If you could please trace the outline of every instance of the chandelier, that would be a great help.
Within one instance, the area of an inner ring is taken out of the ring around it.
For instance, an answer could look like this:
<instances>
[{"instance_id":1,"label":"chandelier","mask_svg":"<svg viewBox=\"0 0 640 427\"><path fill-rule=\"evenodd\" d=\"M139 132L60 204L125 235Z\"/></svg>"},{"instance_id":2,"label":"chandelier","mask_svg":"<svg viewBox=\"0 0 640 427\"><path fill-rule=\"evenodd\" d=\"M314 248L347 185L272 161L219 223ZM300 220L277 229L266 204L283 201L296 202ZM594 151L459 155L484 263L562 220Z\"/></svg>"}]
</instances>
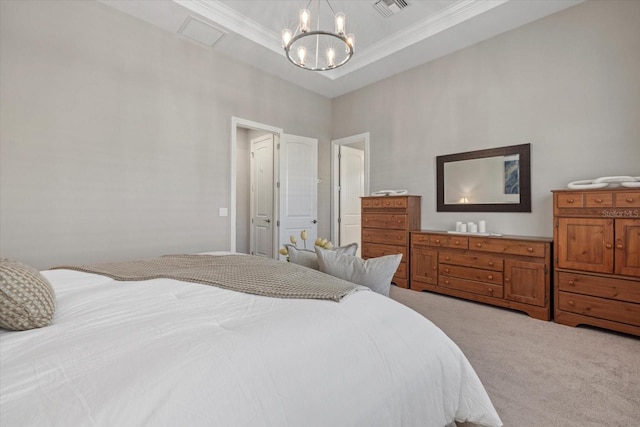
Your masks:
<instances>
[{"instance_id":1,"label":"chandelier","mask_svg":"<svg viewBox=\"0 0 640 427\"><path fill-rule=\"evenodd\" d=\"M287 58L295 65L306 70L317 71L326 71L342 66L352 57L354 50L355 36L351 33L346 35L345 14L341 12L336 14L328 0L324 0L334 16L334 31L320 30L320 6L323 0L317 0L317 19L316 30L311 29L312 19L309 7L313 0L309 0L307 7L299 11L299 24L294 32L288 29L282 30L282 42Z\"/></svg>"}]
</instances>

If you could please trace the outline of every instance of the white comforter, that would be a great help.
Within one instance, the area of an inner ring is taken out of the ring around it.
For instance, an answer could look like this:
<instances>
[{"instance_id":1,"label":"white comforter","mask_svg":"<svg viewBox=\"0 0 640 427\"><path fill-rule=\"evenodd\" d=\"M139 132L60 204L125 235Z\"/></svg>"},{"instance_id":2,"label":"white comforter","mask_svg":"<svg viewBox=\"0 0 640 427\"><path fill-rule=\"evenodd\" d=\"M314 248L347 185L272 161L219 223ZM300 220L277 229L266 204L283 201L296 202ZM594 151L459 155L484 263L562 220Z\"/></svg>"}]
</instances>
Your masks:
<instances>
[{"instance_id":1,"label":"white comforter","mask_svg":"<svg viewBox=\"0 0 640 427\"><path fill-rule=\"evenodd\" d=\"M412 310L373 292L359 291L338 303L329 301L278 299L244 294L209 286L164 279L139 282L117 282L102 276L66 270L43 271L54 287L57 295L57 312L51 327L21 332L0 331L0 426L271 426L275 427L326 426L445 426L454 420L474 422L486 426L501 426L500 420L474 370L457 346L437 327Z\"/></svg>"}]
</instances>

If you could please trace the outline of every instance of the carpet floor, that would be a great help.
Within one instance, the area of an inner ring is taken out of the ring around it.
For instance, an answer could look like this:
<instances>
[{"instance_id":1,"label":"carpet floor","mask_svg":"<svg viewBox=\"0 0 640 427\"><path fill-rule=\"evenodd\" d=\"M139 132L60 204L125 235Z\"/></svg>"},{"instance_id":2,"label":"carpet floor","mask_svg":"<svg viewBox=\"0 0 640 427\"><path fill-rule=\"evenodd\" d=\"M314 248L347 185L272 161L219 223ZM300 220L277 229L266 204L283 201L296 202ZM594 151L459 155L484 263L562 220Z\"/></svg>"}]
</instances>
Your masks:
<instances>
[{"instance_id":1,"label":"carpet floor","mask_svg":"<svg viewBox=\"0 0 640 427\"><path fill-rule=\"evenodd\" d=\"M576 328L534 319L523 313L437 294L412 291L392 286L391 298L417 311L439 327L462 349L483 383L505 427L640 427L640 338L599 329L580 326Z\"/></svg>"}]
</instances>

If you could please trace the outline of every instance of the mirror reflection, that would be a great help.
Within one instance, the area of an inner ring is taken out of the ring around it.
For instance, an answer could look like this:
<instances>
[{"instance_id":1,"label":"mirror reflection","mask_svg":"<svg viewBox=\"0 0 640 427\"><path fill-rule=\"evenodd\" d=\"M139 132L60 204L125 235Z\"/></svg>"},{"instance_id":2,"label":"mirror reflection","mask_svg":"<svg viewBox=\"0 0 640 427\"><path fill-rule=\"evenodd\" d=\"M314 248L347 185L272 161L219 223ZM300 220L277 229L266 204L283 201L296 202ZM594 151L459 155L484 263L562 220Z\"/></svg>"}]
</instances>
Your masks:
<instances>
[{"instance_id":1,"label":"mirror reflection","mask_svg":"<svg viewBox=\"0 0 640 427\"><path fill-rule=\"evenodd\" d=\"M436 157L437 167L437 211L452 212L458 211L477 212L531 212L530 144L517 145L441 156Z\"/></svg>"},{"instance_id":2,"label":"mirror reflection","mask_svg":"<svg viewBox=\"0 0 640 427\"><path fill-rule=\"evenodd\" d=\"M520 203L519 176L519 154L504 156L499 156L451 162L444 164L444 179L445 204L459 204L476 203L480 204L503 203Z\"/></svg>"}]
</instances>

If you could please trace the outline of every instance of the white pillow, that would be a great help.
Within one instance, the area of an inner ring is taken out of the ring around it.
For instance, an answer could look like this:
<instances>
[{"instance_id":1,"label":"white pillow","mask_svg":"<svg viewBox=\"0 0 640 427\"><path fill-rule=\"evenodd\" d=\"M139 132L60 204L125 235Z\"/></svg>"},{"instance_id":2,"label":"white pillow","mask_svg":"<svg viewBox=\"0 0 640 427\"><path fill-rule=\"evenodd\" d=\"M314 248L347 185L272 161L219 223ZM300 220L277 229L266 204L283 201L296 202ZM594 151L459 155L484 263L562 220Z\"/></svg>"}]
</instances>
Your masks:
<instances>
[{"instance_id":1,"label":"white pillow","mask_svg":"<svg viewBox=\"0 0 640 427\"><path fill-rule=\"evenodd\" d=\"M390 255L364 260L358 257L340 254L317 247L315 249L318 256L318 262L320 267L320 271L351 282L369 287L371 290L389 297L389 293L391 281L402 259L402 254Z\"/></svg>"},{"instance_id":2,"label":"white pillow","mask_svg":"<svg viewBox=\"0 0 640 427\"><path fill-rule=\"evenodd\" d=\"M288 249L289 262L317 270L319 270L318 258L314 250L300 249L292 245L288 244L284 246ZM351 255L355 255L357 251L358 245L357 243L351 243L351 244L331 249L330 251L341 254Z\"/></svg>"}]
</instances>

